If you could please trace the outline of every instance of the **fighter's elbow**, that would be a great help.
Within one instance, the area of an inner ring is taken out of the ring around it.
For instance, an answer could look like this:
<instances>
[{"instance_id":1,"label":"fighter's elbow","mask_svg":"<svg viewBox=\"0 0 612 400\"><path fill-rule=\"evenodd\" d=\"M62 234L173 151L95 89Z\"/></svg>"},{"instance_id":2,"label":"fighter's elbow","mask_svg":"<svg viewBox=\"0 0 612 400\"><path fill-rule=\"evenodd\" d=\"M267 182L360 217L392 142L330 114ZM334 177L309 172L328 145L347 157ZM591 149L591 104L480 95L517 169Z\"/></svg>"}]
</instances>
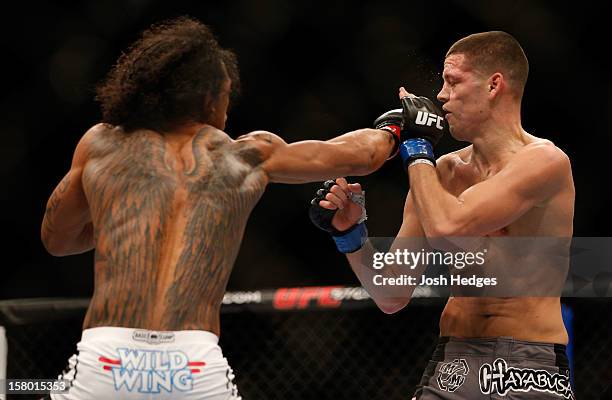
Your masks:
<instances>
[{"instance_id":1,"label":"fighter's elbow","mask_svg":"<svg viewBox=\"0 0 612 400\"><path fill-rule=\"evenodd\" d=\"M67 255L67 250L65 246L62 241L58 240L47 234L41 234L41 240L44 247L48 253L55 257L59 257Z\"/></svg>"},{"instance_id":2,"label":"fighter's elbow","mask_svg":"<svg viewBox=\"0 0 612 400\"><path fill-rule=\"evenodd\" d=\"M448 237L456 236L459 231L458 227L448 222L438 222L440 223L435 223L425 227L423 227L424 229L425 236L429 239L441 238Z\"/></svg>"},{"instance_id":3,"label":"fighter's elbow","mask_svg":"<svg viewBox=\"0 0 612 400\"><path fill-rule=\"evenodd\" d=\"M443 251L455 251L459 245L470 246L473 240L483 236L483 232L478 231L474 225L466 224L453 224L448 222L434 227L426 228L424 226L425 235L427 239L427 242L432 248Z\"/></svg>"},{"instance_id":4,"label":"fighter's elbow","mask_svg":"<svg viewBox=\"0 0 612 400\"><path fill-rule=\"evenodd\" d=\"M465 218L459 215L456 216L445 214L423 224L423 227L425 235L428 239L435 238L470 236L474 236L475 221L473 219Z\"/></svg>"},{"instance_id":5,"label":"fighter's elbow","mask_svg":"<svg viewBox=\"0 0 612 400\"><path fill-rule=\"evenodd\" d=\"M388 314L394 314L398 312L407 306L410 300L409 299L402 301L375 301L378 307L383 313Z\"/></svg>"}]
</instances>

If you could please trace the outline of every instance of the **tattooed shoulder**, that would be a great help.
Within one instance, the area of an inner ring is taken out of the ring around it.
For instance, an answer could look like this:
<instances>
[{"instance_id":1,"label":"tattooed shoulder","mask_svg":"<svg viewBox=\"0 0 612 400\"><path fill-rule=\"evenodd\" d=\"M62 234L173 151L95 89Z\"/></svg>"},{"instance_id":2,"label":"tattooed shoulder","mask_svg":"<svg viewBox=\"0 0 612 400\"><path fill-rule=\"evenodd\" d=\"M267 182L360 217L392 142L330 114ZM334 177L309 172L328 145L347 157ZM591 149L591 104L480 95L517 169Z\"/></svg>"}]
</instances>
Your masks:
<instances>
[{"instance_id":1,"label":"tattooed shoulder","mask_svg":"<svg viewBox=\"0 0 612 400\"><path fill-rule=\"evenodd\" d=\"M256 131L239 137L236 141L238 154L251 166L257 166L267 160L275 149L286 144L284 140L277 135L266 131Z\"/></svg>"}]
</instances>

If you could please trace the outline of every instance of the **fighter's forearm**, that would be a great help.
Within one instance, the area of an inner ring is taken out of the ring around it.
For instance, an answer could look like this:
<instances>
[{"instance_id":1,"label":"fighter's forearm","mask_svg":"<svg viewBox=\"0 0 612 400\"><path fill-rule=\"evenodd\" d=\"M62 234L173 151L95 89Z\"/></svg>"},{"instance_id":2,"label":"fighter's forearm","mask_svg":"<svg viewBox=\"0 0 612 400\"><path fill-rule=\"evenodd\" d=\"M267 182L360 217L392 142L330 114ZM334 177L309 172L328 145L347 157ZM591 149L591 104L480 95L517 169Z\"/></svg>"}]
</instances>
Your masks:
<instances>
[{"instance_id":1,"label":"fighter's forearm","mask_svg":"<svg viewBox=\"0 0 612 400\"><path fill-rule=\"evenodd\" d=\"M287 144L283 142L276 147L263 165L263 169L267 172L271 182L284 183L304 183L336 178L340 176L360 176L369 174L379 169L389 156L395 145L393 137L386 131L375 129L363 129L350 132L327 141L308 140Z\"/></svg>"},{"instance_id":2,"label":"fighter's forearm","mask_svg":"<svg viewBox=\"0 0 612 400\"><path fill-rule=\"evenodd\" d=\"M354 149L353 155L358 164L365 168L364 173L355 175L363 175L371 173L379 169L390 156L395 146L395 141L392 134L388 131L379 129L361 129L334 138L328 141L330 143L341 143L346 145L348 149Z\"/></svg>"},{"instance_id":3,"label":"fighter's forearm","mask_svg":"<svg viewBox=\"0 0 612 400\"><path fill-rule=\"evenodd\" d=\"M368 240L361 249L353 253L347 253L346 255L352 269L363 287L382 311L386 313L393 313L398 311L408 304L415 288L414 286L400 285L395 286L388 283L389 278L394 279L399 278L403 271L400 271L396 265L386 265L382 268L378 269L374 269L374 255L377 251Z\"/></svg>"},{"instance_id":4,"label":"fighter's forearm","mask_svg":"<svg viewBox=\"0 0 612 400\"><path fill-rule=\"evenodd\" d=\"M460 222L460 217L464 211L461 202L454 196L446 191L440 182L435 167L425 164L415 164L409 167L409 176L411 192L414 199L416 211L418 215L424 231L427 237L457 236L462 234Z\"/></svg>"}]
</instances>

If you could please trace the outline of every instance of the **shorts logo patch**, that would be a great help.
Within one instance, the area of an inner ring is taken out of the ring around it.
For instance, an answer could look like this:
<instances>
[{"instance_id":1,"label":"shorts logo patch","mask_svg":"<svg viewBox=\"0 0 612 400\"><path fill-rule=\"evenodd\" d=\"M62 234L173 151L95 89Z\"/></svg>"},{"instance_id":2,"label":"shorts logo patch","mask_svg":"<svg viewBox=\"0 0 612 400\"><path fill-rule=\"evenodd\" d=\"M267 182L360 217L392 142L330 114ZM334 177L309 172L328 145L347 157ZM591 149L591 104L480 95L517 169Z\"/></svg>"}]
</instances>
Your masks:
<instances>
[{"instance_id":1,"label":"shorts logo patch","mask_svg":"<svg viewBox=\"0 0 612 400\"><path fill-rule=\"evenodd\" d=\"M465 359L454 359L452 362L444 363L440 366L438 375L436 380L440 389L449 392L453 392L459 388L465 381L469 371L468 365Z\"/></svg>"},{"instance_id":2,"label":"shorts logo patch","mask_svg":"<svg viewBox=\"0 0 612 400\"><path fill-rule=\"evenodd\" d=\"M552 373L545 370L538 370L527 368L521 368L509 367L504 359L498 358L491 364L486 363L482 365L479 370L479 381L480 389L483 394L498 394L504 397L509 391L523 392L536 391L556 394L566 399L575 399L571 389L570 379L568 375L557 373Z\"/></svg>"},{"instance_id":3,"label":"shorts logo patch","mask_svg":"<svg viewBox=\"0 0 612 400\"><path fill-rule=\"evenodd\" d=\"M145 342L149 344L156 344L174 342L175 338L175 334L171 332L162 332L142 330L137 330L133 332L132 337L133 340L138 341Z\"/></svg>"}]
</instances>

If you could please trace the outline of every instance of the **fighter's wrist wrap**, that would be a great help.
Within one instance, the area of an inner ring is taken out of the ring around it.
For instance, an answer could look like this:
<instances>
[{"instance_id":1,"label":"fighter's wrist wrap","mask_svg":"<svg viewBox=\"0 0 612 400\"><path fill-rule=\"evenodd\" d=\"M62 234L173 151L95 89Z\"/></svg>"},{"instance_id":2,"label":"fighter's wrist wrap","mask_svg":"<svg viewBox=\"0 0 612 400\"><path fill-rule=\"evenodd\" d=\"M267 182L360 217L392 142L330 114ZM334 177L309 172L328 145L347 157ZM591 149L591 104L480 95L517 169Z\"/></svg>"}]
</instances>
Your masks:
<instances>
[{"instance_id":1,"label":"fighter's wrist wrap","mask_svg":"<svg viewBox=\"0 0 612 400\"><path fill-rule=\"evenodd\" d=\"M433 152L433 146L428 140L419 138L412 138L405 141L400 144L400 154L402 158L404 165L404 169L406 169L409 163L414 160L419 159L427 159L431 161L435 166L435 156Z\"/></svg>"},{"instance_id":2,"label":"fighter's wrist wrap","mask_svg":"<svg viewBox=\"0 0 612 400\"><path fill-rule=\"evenodd\" d=\"M330 233L339 251L343 253L351 253L360 249L367 240L368 233L364 221L368 219L365 207L365 190L360 193L351 192L347 194L351 201L360 206L361 210L361 215L354 225L344 231L338 231L333 227L332 222L335 214L338 210L332 210L320 207L319 202L324 199L331 188L336 183L332 179L324 182L323 187L316 192L315 198L311 200L311 204L309 210L309 216L314 225L323 230Z\"/></svg>"},{"instance_id":3,"label":"fighter's wrist wrap","mask_svg":"<svg viewBox=\"0 0 612 400\"><path fill-rule=\"evenodd\" d=\"M352 253L360 249L367 240L368 236L367 228L364 222L362 222L355 225L348 230L343 232L334 232L332 236L339 251L343 253Z\"/></svg>"},{"instance_id":4,"label":"fighter's wrist wrap","mask_svg":"<svg viewBox=\"0 0 612 400\"><path fill-rule=\"evenodd\" d=\"M409 162L408 164L408 168L409 168L414 165L419 164L425 164L435 167L435 165L431 160L422 158L420 159L415 159Z\"/></svg>"}]
</instances>

